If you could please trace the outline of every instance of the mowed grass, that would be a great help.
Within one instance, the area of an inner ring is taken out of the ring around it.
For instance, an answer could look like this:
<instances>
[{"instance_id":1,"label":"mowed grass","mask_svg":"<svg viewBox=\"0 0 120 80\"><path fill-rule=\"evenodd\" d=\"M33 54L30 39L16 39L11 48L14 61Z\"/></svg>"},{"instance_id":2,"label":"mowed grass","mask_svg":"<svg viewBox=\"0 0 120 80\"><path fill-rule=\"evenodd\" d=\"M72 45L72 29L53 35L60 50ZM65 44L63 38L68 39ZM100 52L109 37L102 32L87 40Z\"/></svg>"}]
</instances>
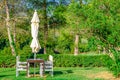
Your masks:
<instances>
[{"instance_id":1,"label":"mowed grass","mask_svg":"<svg viewBox=\"0 0 120 80\"><path fill-rule=\"evenodd\" d=\"M99 78L92 76L94 75L102 72L106 72L107 71L108 73L108 69L103 67L93 67L95 68L91 67L84 68L82 67L83 68L77 67L55 67L54 70L54 76L52 77L48 74L50 73L44 73L46 74L42 77L29 77L29 79L26 75L26 71L25 73L24 71L19 73L21 74L17 77L15 76L16 74L15 70L17 69L14 68L0 68L0 80L106 80L103 78ZM34 70L31 70L31 73L33 73L32 71Z\"/></svg>"}]
</instances>

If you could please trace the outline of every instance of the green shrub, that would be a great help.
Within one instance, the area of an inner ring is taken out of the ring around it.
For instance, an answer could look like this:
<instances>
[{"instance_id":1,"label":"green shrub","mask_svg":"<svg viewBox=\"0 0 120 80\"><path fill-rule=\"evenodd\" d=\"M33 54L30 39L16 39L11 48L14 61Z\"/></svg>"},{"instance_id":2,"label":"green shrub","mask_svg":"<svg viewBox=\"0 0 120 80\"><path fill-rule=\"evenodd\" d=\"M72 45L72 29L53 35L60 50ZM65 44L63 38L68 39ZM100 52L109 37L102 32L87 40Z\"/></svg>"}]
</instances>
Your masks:
<instances>
[{"instance_id":1,"label":"green shrub","mask_svg":"<svg viewBox=\"0 0 120 80\"><path fill-rule=\"evenodd\" d=\"M120 74L120 52L116 51L117 50L112 50L113 56L113 60L110 62L109 63L108 67L113 73L117 78Z\"/></svg>"},{"instance_id":2,"label":"green shrub","mask_svg":"<svg viewBox=\"0 0 120 80\"><path fill-rule=\"evenodd\" d=\"M73 41L74 43L73 38L74 38L72 34L71 36L69 30L68 32L67 29L65 29L62 31L67 30L65 31L67 32L61 32L61 34L57 39L56 43L57 43L55 47L57 51L58 50L60 53L66 54L67 53L71 53L74 45Z\"/></svg>"},{"instance_id":3,"label":"green shrub","mask_svg":"<svg viewBox=\"0 0 120 80\"><path fill-rule=\"evenodd\" d=\"M9 47L7 49L5 46L4 51L3 49L0 53L0 67L13 67L15 64L15 59L16 59L13 55L12 57L11 50Z\"/></svg>"},{"instance_id":4,"label":"green shrub","mask_svg":"<svg viewBox=\"0 0 120 80\"><path fill-rule=\"evenodd\" d=\"M96 67L107 66L110 61L112 61L112 59L107 55L102 55L104 54L98 55L92 55L84 54L76 56L75 56L71 54L72 55L60 54L55 54L53 55L54 59L54 66L57 67L91 67L89 66L94 67ZM48 54L46 55L40 55L37 57L42 58L46 60L47 60L48 56Z\"/></svg>"},{"instance_id":5,"label":"green shrub","mask_svg":"<svg viewBox=\"0 0 120 80\"><path fill-rule=\"evenodd\" d=\"M107 55L102 55L104 54L99 55L95 55L81 54L77 56L75 56L71 54L72 55L68 54L70 55L60 54L53 54L54 60L54 66L57 67L98 67L110 65L108 64L111 60L111 58ZM9 55L1 57L0 62L0 67L10 67L15 66L15 60L16 58L11 55L7 56ZM40 58L46 60L48 59L49 54L37 54L37 58ZM22 61L26 61L26 59L31 58L33 58L33 54L31 52L31 56L27 56L27 55L22 56L24 54L19 55L21 56L21 59Z\"/></svg>"},{"instance_id":6,"label":"green shrub","mask_svg":"<svg viewBox=\"0 0 120 80\"><path fill-rule=\"evenodd\" d=\"M76 56L70 55L54 55L55 60L54 63L55 66L68 67L77 67L75 66L83 67L87 67L92 66L93 67L106 66L107 65L107 61L111 60L111 58L109 56L105 55L80 55Z\"/></svg>"}]
</instances>

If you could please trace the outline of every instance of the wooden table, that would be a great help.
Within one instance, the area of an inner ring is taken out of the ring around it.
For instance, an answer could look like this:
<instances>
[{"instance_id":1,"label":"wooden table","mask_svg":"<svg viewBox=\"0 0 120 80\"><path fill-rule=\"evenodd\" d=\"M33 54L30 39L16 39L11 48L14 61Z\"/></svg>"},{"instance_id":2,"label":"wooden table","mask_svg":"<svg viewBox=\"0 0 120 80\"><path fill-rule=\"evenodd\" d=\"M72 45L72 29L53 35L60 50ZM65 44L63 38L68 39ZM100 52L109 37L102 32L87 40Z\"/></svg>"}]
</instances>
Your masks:
<instances>
[{"instance_id":1,"label":"wooden table","mask_svg":"<svg viewBox=\"0 0 120 80\"><path fill-rule=\"evenodd\" d=\"M42 63L43 69L42 68L42 73L40 73L40 76L43 76L44 72L44 60L42 59L28 59L27 62L27 77L29 77L30 76L29 71L30 73L29 69L30 67L30 63L39 63L39 64L41 67L40 63Z\"/></svg>"}]
</instances>

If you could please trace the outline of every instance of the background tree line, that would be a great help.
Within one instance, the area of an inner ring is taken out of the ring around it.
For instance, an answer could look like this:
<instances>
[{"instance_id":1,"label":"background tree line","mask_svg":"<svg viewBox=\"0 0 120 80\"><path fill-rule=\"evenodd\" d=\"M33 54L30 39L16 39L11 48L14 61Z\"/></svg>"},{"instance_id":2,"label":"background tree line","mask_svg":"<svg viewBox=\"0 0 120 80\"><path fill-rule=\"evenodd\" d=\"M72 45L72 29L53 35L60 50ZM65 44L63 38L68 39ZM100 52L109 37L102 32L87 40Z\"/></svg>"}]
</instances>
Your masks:
<instances>
[{"instance_id":1,"label":"background tree line","mask_svg":"<svg viewBox=\"0 0 120 80\"><path fill-rule=\"evenodd\" d=\"M111 0L69 0L38 0L19 0L21 1L15 0L1 0L0 3L1 3L0 8L0 45L0 49L1 53L8 54L14 53L14 51L11 52L9 45L13 45L13 49L19 54L26 54L26 55L31 53L31 50L29 46L32 38L31 39L30 25L30 21L32 17L34 10L37 9L39 15L40 21L39 36L39 40L42 47L42 48L39 53L49 54L53 53L70 54L75 54L87 52L93 52L110 53L111 48L113 48L117 50L119 50L120 42L120 34L119 36L120 30L119 25L120 25L119 21L120 15L120 7L119 5L120 1L118 0L115 1ZM8 42L10 41L10 37L13 42ZM8 8L8 13L7 10L7 6Z\"/></svg>"}]
</instances>

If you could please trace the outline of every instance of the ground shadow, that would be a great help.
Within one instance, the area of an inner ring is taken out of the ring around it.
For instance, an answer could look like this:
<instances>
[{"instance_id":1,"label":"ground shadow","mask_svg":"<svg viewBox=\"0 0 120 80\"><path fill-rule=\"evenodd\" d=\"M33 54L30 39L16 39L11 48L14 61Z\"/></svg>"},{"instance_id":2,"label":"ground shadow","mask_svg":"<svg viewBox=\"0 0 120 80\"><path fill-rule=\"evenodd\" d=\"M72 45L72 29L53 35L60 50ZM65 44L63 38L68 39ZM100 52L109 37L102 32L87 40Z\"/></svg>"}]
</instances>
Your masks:
<instances>
[{"instance_id":1,"label":"ground shadow","mask_svg":"<svg viewBox=\"0 0 120 80\"><path fill-rule=\"evenodd\" d=\"M71 70L62 70L60 71L54 71L54 75L59 75L72 73L74 72Z\"/></svg>"},{"instance_id":2,"label":"ground shadow","mask_svg":"<svg viewBox=\"0 0 120 80\"><path fill-rule=\"evenodd\" d=\"M60 75L64 73L61 71L54 71L54 75Z\"/></svg>"},{"instance_id":3,"label":"ground shadow","mask_svg":"<svg viewBox=\"0 0 120 80\"><path fill-rule=\"evenodd\" d=\"M66 70L67 73L73 73L73 71L71 70Z\"/></svg>"},{"instance_id":4,"label":"ground shadow","mask_svg":"<svg viewBox=\"0 0 120 80\"><path fill-rule=\"evenodd\" d=\"M10 75L9 73L9 75L5 74L4 75L0 75L0 78L4 77L13 76L13 74Z\"/></svg>"}]
</instances>

